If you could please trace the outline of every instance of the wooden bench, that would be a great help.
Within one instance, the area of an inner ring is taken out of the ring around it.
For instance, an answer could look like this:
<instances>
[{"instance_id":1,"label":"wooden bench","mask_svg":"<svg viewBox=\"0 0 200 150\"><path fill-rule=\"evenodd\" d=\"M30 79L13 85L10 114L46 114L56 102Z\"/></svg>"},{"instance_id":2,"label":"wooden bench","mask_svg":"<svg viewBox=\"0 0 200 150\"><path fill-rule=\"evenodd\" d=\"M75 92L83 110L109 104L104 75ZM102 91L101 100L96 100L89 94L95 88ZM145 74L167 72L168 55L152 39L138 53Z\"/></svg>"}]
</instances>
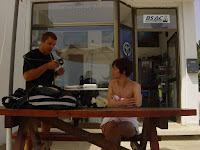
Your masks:
<instances>
[{"instance_id":1,"label":"wooden bench","mask_svg":"<svg viewBox=\"0 0 200 150\"><path fill-rule=\"evenodd\" d=\"M40 140L43 141L51 141L49 142L54 141L86 141L83 139L78 138L66 133L62 132L51 132L47 133L39 132ZM142 137L141 139L141 134L130 138L123 138L122 141L129 141L131 142L131 146L133 150L138 150L142 147L141 146L138 142L139 141L141 141ZM17 133L16 131L13 135L12 133L12 139L16 139L17 135ZM101 133L92 133L97 135L99 136L103 136L101 137L105 136ZM31 140L31 136L29 133L27 136L27 140ZM161 141L161 137L159 136L158 135L158 140ZM49 149L52 144L51 142L48 146ZM149 139L146 140L149 141Z\"/></svg>"},{"instance_id":2,"label":"wooden bench","mask_svg":"<svg viewBox=\"0 0 200 150\"><path fill-rule=\"evenodd\" d=\"M38 132L41 141L74 141L86 141L83 139L81 139L64 132L50 132L46 133L42 132ZM74 121L70 123L75 125L73 126L78 126L79 128L86 129L100 129L100 123L96 123L80 122L73 122L76 120L72 120ZM134 150L140 149L141 146L140 145L138 142L140 142L142 140L141 133L140 135L136 135L130 138L122 138L122 141L129 141L135 144L131 144L131 146L133 149ZM16 139L17 135L18 132L16 132L12 134L12 139ZM105 136L101 133L92 133L99 136L103 137ZM31 136L29 132L26 139L29 140L31 140ZM158 140L161 141L161 136L158 136ZM49 146L50 147L52 143L47 143L49 144L51 144L47 146ZM151 140L147 138L147 141L149 141ZM40 126L40 124L37 125Z\"/></svg>"},{"instance_id":3,"label":"wooden bench","mask_svg":"<svg viewBox=\"0 0 200 150\"><path fill-rule=\"evenodd\" d=\"M85 141L85 140L78 138L64 132L50 132L46 133L42 132L39 132L40 138L41 140L52 141ZM94 123L82 122L78 122L77 126L80 128L85 129L100 129L100 123ZM141 139L141 134L130 138L123 138L122 141L140 141ZM13 132L12 139L16 139L17 133L16 131L14 134ZM101 133L95 133L95 134L103 137L103 134ZM26 138L31 140L31 137L29 133ZM159 141L161 141L161 137L159 135ZM39 124L38 125L39 127ZM149 142L149 139L148 140Z\"/></svg>"},{"instance_id":4,"label":"wooden bench","mask_svg":"<svg viewBox=\"0 0 200 150\"><path fill-rule=\"evenodd\" d=\"M66 133L62 132L51 132L47 133L39 132L40 138L40 139L44 141L44 140L47 141L85 141L85 140L78 138ZM136 136L129 138L123 138L122 141L140 141L141 139L141 135L136 135ZM16 139L17 133L18 132L16 132L12 134L12 139ZM93 133L95 134L103 137L103 134L101 133ZM31 137L29 133L27 136L28 141L29 140L31 140ZM159 135L159 141L161 141L161 137ZM149 139L148 140L149 142Z\"/></svg>"}]
</instances>

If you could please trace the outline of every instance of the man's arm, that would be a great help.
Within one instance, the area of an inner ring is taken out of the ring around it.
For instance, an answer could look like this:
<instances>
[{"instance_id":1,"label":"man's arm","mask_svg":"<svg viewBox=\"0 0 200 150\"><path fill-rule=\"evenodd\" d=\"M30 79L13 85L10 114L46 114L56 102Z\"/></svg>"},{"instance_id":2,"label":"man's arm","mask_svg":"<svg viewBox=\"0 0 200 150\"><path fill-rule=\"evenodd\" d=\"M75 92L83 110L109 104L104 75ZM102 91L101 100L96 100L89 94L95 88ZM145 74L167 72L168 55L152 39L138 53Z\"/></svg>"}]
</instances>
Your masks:
<instances>
[{"instance_id":1,"label":"man's arm","mask_svg":"<svg viewBox=\"0 0 200 150\"><path fill-rule=\"evenodd\" d=\"M30 81L36 79L42 75L46 70L50 69L54 69L60 66L59 62L56 60L53 61L49 62L45 64L44 64L41 66L37 68L29 70L25 72L24 72L23 76L25 80L26 81Z\"/></svg>"}]
</instances>

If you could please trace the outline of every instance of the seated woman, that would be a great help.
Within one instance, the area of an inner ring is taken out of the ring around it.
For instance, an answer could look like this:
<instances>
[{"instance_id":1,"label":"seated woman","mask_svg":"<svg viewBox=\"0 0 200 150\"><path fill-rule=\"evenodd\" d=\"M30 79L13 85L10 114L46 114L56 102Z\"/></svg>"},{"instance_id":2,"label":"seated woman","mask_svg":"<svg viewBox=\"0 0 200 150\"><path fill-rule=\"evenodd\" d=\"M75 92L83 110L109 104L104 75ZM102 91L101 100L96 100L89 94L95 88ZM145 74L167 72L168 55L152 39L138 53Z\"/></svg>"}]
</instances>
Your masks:
<instances>
[{"instance_id":1,"label":"seated woman","mask_svg":"<svg viewBox=\"0 0 200 150\"><path fill-rule=\"evenodd\" d=\"M142 103L141 88L140 84L136 82L129 79L130 74L133 72L133 65L131 61L127 58L120 58L115 60L112 64L113 69L111 70L113 79L109 84L107 96L108 103L108 107L140 107ZM139 124L136 117L107 117L105 118L104 118L101 124L102 130L104 135L106 139L118 145L120 145L121 139L123 137L131 137L137 134L139 134L138 128L138 124Z\"/></svg>"}]
</instances>

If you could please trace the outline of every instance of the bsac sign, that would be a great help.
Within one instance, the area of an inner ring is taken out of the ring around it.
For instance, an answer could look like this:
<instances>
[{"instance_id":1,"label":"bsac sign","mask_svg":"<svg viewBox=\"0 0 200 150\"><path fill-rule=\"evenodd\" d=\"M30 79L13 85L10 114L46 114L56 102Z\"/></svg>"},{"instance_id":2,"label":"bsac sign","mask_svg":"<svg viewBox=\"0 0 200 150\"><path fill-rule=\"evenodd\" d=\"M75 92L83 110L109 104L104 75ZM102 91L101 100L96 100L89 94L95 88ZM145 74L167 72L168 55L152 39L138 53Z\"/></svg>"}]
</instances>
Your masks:
<instances>
[{"instance_id":1,"label":"bsac sign","mask_svg":"<svg viewBox=\"0 0 200 150\"><path fill-rule=\"evenodd\" d=\"M159 15L154 14L150 14L148 15L143 15L143 23L170 23L170 15L163 15L159 14Z\"/></svg>"}]
</instances>

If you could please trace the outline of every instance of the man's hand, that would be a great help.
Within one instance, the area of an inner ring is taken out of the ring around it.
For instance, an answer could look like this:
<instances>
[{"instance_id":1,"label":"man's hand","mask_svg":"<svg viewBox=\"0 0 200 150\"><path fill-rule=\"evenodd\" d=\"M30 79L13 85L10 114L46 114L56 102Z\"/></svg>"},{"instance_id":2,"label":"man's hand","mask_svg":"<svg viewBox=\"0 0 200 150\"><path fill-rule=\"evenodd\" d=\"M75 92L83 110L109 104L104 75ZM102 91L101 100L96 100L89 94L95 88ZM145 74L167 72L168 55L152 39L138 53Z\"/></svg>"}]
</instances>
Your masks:
<instances>
[{"instance_id":1,"label":"man's hand","mask_svg":"<svg viewBox=\"0 0 200 150\"><path fill-rule=\"evenodd\" d=\"M47 68L50 69L54 69L58 68L60 64L59 63L57 60L54 60L48 63L47 64Z\"/></svg>"},{"instance_id":2,"label":"man's hand","mask_svg":"<svg viewBox=\"0 0 200 150\"><path fill-rule=\"evenodd\" d=\"M59 76L64 74L65 70L62 66L61 68L60 68L56 71Z\"/></svg>"}]
</instances>

